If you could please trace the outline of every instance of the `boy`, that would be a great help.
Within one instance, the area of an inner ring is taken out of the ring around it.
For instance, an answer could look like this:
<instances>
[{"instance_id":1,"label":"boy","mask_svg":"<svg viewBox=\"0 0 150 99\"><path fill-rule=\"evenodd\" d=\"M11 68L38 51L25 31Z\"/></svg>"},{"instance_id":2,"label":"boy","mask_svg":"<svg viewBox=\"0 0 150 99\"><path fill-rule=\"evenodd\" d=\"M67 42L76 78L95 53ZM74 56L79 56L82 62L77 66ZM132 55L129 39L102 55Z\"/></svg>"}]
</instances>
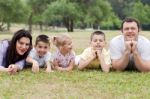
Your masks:
<instances>
[{"instance_id":1,"label":"boy","mask_svg":"<svg viewBox=\"0 0 150 99\"><path fill-rule=\"evenodd\" d=\"M101 66L102 70L102 71L107 72L109 72L111 62L110 57L110 55L108 51L107 52L105 48L104 48L106 43L105 40L105 34L103 32L99 31L96 31L92 33L91 36L90 47L86 48L80 56L79 54L80 61L79 59L79 64L78 69L82 70L83 69L90 66L93 66L93 64L97 66Z\"/></svg>"},{"instance_id":2,"label":"boy","mask_svg":"<svg viewBox=\"0 0 150 99\"><path fill-rule=\"evenodd\" d=\"M39 35L36 39L34 48L32 49L29 55L26 60L28 64L29 63L32 63L32 71L35 72L39 72L39 67L44 67L45 64L47 68L46 67L46 72L50 72L52 71L51 69L51 65L50 63L52 55L51 54L49 51L50 47L50 42L48 41L50 41L48 36L46 35Z\"/></svg>"}]
</instances>

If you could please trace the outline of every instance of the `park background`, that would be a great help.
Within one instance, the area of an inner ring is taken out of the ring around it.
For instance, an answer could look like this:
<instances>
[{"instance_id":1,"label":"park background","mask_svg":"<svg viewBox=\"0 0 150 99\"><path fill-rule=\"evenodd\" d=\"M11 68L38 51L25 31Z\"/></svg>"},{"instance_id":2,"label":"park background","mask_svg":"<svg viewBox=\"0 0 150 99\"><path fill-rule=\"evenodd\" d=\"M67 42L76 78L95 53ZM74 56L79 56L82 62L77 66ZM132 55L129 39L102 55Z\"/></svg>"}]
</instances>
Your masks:
<instances>
[{"instance_id":1,"label":"park background","mask_svg":"<svg viewBox=\"0 0 150 99\"><path fill-rule=\"evenodd\" d=\"M98 30L102 30L106 35L107 45L114 36L121 34L120 27L122 20L126 17L132 17L136 18L140 21L142 30L140 34L145 36L150 40L150 4L150 0L0 0L0 40L7 39L11 38L13 33L20 29L25 29L29 30L32 34L33 38L33 45L37 35L41 34L45 34L50 36L58 35L61 33L67 32L71 35L73 39L74 49L77 54L79 54L89 45L90 35L93 31ZM0 73L0 99L150 99L150 73L142 73L133 71L131 72L116 72L112 71L109 73L104 73L100 70L91 70L81 71L75 70L71 72L54 72L49 74L45 73L45 69L41 69L39 73L36 74L31 72L31 69L26 69L15 75L10 75L6 73Z\"/></svg>"}]
</instances>

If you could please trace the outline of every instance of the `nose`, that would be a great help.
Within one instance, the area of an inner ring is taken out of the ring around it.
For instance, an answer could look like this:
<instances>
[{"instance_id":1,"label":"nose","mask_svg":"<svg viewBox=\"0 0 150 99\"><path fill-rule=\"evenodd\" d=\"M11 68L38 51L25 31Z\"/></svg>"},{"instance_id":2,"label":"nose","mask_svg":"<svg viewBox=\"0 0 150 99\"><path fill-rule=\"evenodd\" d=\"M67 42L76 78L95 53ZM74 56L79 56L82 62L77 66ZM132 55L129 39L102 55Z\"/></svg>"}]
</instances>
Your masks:
<instances>
[{"instance_id":1,"label":"nose","mask_svg":"<svg viewBox=\"0 0 150 99\"><path fill-rule=\"evenodd\" d=\"M131 32L132 32L132 29L130 27L128 31Z\"/></svg>"},{"instance_id":2,"label":"nose","mask_svg":"<svg viewBox=\"0 0 150 99\"><path fill-rule=\"evenodd\" d=\"M27 49L29 47L25 44L23 44L22 47L23 49Z\"/></svg>"}]
</instances>

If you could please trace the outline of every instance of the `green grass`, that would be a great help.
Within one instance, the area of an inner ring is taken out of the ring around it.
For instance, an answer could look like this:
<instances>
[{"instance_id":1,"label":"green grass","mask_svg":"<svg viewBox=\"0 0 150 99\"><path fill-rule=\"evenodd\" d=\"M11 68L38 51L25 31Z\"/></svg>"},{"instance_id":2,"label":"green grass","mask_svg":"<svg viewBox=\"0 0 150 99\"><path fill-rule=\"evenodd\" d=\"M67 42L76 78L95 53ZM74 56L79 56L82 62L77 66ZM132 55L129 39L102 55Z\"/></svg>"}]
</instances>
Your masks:
<instances>
[{"instance_id":1,"label":"green grass","mask_svg":"<svg viewBox=\"0 0 150 99\"><path fill-rule=\"evenodd\" d=\"M27 69L22 71L15 75L10 75L6 73L0 73L0 99L150 99L150 73L130 72L118 72L112 71L109 73L104 73L99 70L93 70L81 71L75 70L71 72L58 72L56 71L52 73L48 74L42 69L41 69L39 73L35 74L36 73L32 73L30 69ZM83 49L87 47L89 43L90 32L84 32L80 31L80 32L69 33L73 37L74 47L74 48L77 54L82 53ZM110 39L120 33L120 31L104 31L106 34L107 41L109 42ZM11 38L12 34L0 34L0 39L6 38ZM145 31L141 34L144 35L150 39L150 35L148 31ZM59 34L59 32L55 33L44 32L50 36ZM35 41L35 37L39 34L34 33L33 38Z\"/></svg>"}]
</instances>

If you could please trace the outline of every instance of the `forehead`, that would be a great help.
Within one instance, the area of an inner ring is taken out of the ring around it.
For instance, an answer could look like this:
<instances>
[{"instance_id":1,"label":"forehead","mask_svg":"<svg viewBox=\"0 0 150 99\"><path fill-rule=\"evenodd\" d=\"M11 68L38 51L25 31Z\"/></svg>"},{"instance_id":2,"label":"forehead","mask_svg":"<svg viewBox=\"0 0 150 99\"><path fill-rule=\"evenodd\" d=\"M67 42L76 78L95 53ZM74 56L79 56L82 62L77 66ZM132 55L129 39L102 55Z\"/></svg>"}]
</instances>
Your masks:
<instances>
[{"instance_id":1,"label":"forehead","mask_svg":"<svg viewBox=\"0 0 150 99\"><path fill-rule=\"evenodd\" d=\"M99 39L103 39L104 41L104 35L95 35L97 34L93 35L92 40Z\"/></svg>"},{"instance_id":2,"label":"forehead","mask_svg":"<svg viewBox=\"0 0 150 99\"><path fill-rule=\"evenodd\" d=\"M123 28L126 27L138 27L136 22L124 22L123 27Z\"/></svg>"},{"instance_id":3,"label":"forehead","mask_svg":"<svg viewBox=\"0 0 150 99\"><path fill-rule=\"evenodd\" d=\"M29 43L30 41L30 39L26 37L22 37L17 41Z\"/></svg>"},{"instance_id":4,"label":"forehead","mask_svg":"<svg viewBox=\"0 0 150 99\"><path fill-rule=\"evenodd\" d=\"M37 45L35 46L49 46L49 44L42 41L37 42Z\"/></svg>"}]
</instances>

